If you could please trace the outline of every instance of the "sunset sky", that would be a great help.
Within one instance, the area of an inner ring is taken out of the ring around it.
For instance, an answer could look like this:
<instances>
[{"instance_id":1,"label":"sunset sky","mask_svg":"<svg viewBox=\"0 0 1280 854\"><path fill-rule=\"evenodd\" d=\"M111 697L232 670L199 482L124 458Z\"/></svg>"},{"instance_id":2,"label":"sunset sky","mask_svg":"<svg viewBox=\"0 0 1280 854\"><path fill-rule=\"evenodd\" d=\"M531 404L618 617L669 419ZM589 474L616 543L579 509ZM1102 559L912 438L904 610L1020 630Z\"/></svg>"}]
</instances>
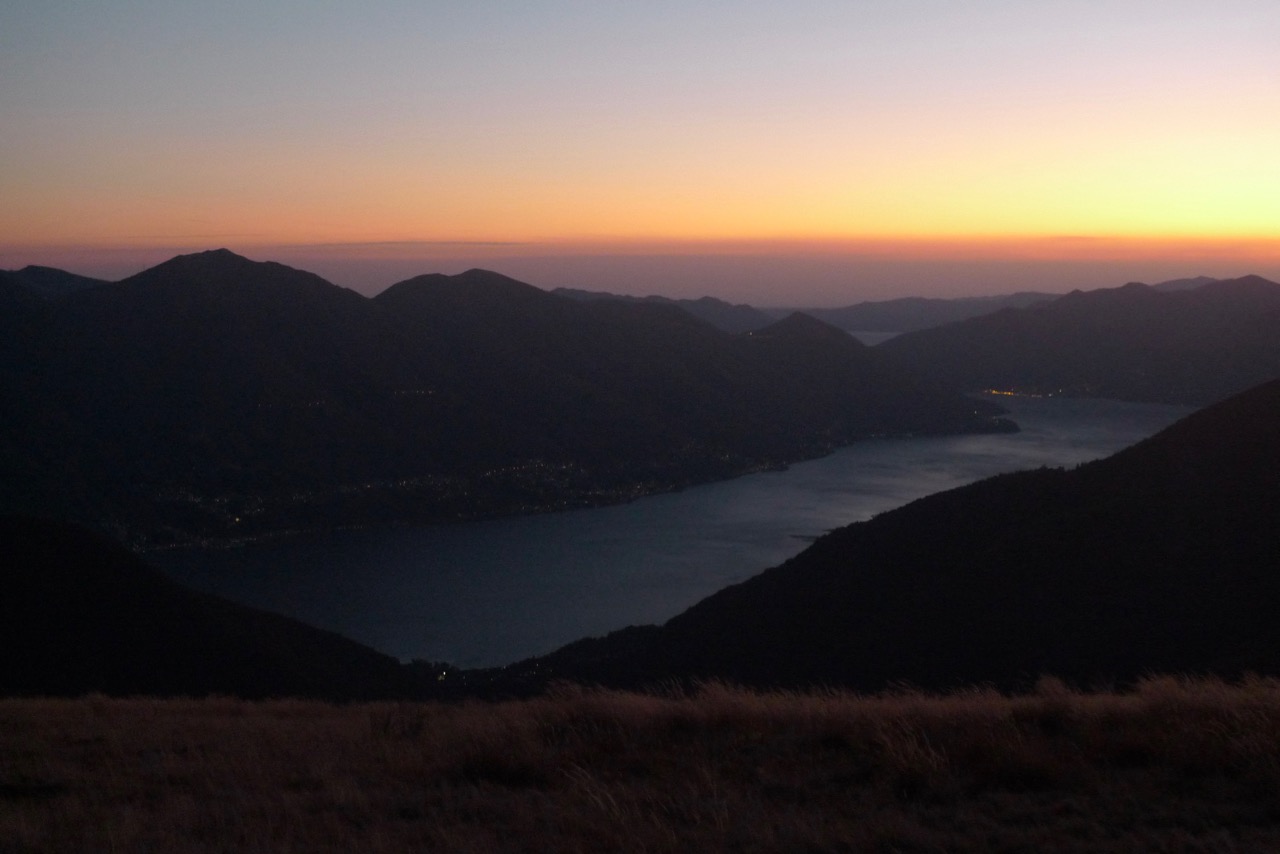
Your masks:
<instances>
[{"instance_id":1,"label":"sunset sky","mask_svg":"<svg viewBox=\"0 0 1280 854\"><path fill-rule=\"evenodd\" d=\"M116 279L181 252L224 246L256 259L285 261L369 294L411 274L486 266L535 283L684 296L707 294L760 304L844 304L870 298L1106 286L1202 274L1280 276L1280 4L1277 0L893 0L685 2L240 2L0 0L0 269L38 263Z\"/></svg>"}]
</instances>

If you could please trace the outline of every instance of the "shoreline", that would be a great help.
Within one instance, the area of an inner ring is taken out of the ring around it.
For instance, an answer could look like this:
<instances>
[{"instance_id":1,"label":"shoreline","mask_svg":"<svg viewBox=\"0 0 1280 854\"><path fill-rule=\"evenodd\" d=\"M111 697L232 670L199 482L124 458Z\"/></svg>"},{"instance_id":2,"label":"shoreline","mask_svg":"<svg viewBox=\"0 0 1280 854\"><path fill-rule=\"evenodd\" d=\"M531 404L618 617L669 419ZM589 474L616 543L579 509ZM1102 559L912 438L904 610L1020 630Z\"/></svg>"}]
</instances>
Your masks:
<instances>
[{"instance_id":1,"label":"shoreline","mask_svg":"<svg viewBox=\"0 0 1280 854\"><path fill-rule=\"evenodd\" d=\"M611 487L592 487L576 492L563 493L547 499L504 508L491 506L460 510L434 508L419 512L408 509L392 518L356 520L332 524L285 526L242 536L229 535L193 536L157 544L153 536L135 533L123 538L130 549L140 555L187 550L220 550L344 531L409 528L565 512L622 505L644 498L727 481L762 472L785 471L792 465L825 457L837 451L863 442L959 435L982 435L1020 432L1019 426L1003 412L988 418L990 429L970 429L942 432L910 432L866 435L840 444L823 444L800 454L777 459L752 461L726 472L677 480L638 480ZM391 489L374 493L366 484L335 489L334 494L366 493L365 498L400 500L409 505L417 503L403 491ZM509 471L522 471L533 467L532 462L510 467ZM261 498L238 496L239 500L253 501ZM414 485L428 478L414 479ZM226 498L211 500L226 502Z\"/></svg>"}]
</instances>

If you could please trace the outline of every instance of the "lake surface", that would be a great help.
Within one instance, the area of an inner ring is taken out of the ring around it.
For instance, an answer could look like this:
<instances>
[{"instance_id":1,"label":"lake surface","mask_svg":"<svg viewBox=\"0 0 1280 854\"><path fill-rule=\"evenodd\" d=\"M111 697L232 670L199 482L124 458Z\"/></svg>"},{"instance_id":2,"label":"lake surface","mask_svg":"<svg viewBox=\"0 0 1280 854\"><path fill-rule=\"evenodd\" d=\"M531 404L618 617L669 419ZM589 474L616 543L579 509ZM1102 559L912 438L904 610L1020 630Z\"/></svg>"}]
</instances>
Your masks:
<instances>
[{"instance_id":1,"label":"lake surface","mask_svg":"<svg viewBox=\"0 0 1280 854\"><path fill-rule=\"evenodd\" d=\"M219 550L181 550L149 555L149 559L184 584L333 630L402 659L425 658L467 667L499 665L551 651L571 641L634 624L663 622L707 595L787 560L824 532L901 505L913 499L1002 472L1044 466L1070 466L1114 452L1159 430L1191 411L1183 407L1096 400L1000 398L1023 430L1015 434L868 441L782 471L757 474L610 507L422 528L341 532Z\"/></svg>"}]
</instances>

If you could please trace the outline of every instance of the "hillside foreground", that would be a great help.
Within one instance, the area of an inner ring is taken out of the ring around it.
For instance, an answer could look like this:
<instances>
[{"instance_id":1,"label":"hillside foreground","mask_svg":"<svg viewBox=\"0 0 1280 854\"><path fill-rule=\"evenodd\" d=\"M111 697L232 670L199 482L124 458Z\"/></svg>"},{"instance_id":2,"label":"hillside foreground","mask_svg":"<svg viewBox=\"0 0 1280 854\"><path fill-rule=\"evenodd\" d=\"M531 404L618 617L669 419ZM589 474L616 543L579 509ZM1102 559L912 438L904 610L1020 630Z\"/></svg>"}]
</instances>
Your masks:
<instances>
[{"instance_id":1,"label":"hillside foreground","mask_svg":"<svg viewBox=\"0 0 1280 854\"><path fill-rule=\"evenodd\" d=\"M539 698L509 702L327 704L316 701L105 699L0 699L0 851L567 851L1255 851L1280 849L1280 681L1253 677L1237 683L1167 677L1146 679L1124 693L1078 693L1047 677L1032 694L1010 697L983 688L941 696L903 690L876 695L754 693L712 682L690 696L655 696L565 687Z\"/></svg>"}]
</instances>

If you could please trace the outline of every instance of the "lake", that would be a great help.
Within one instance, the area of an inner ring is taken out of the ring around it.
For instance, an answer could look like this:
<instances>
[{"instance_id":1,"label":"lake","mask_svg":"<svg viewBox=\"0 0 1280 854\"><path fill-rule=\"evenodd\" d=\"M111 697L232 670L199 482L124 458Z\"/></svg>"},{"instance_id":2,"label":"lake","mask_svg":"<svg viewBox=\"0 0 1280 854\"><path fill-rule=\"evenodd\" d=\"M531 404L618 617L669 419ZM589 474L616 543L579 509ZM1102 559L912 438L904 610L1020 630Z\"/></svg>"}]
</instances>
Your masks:
<instances>
[{"instance_id":1,"label":"lake","mask_svg":"<svg viewBox=\"0 0 1280 854\"><path fill-rule=\"evenodd\" d=\"M332 630L402 659L423 658L469 667L497 665L548 652L580 637L603 634L626 625L663 622L707 595L786 560L822 533L930 494L1002 472L1044 466L1070 466L1114 452L1159 430L1191 411L1184 407L1097 400L1000 397L1022 429L1021 433L867 441L777 472L760 473L610 507L428 527L338 532L217 550L177 550L149 555L149 559L183 584Z\"/></svg>"}]
</instances>

